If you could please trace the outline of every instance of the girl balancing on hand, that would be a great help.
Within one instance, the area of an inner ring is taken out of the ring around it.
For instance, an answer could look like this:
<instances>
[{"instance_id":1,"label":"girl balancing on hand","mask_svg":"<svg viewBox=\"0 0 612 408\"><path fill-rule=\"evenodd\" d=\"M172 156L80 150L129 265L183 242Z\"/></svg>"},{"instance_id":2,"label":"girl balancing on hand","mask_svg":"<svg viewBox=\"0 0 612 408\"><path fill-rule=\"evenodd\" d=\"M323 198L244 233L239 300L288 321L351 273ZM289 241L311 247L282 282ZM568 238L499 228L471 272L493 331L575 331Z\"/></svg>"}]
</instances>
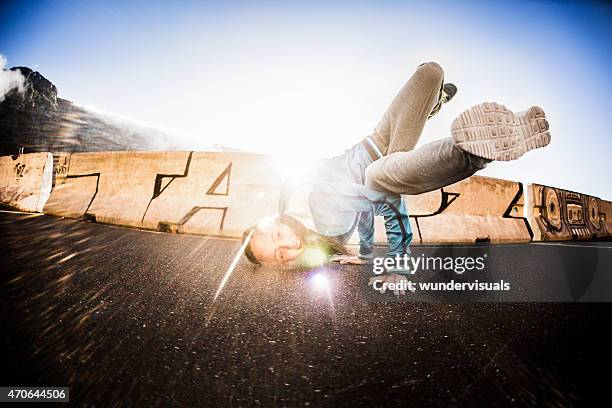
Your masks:
<instances>
[{"instance_id":1,"label":"girl balancing on hand","mask_svg":"<svg viewBox=\"0 0 612 408\"><path fill-rule=\"evenodd\" d=\"M546 146L550 141L549 125L541 108L534 106L523 112L512 112L502 105L486 102L467 109L451 123L451 136L414 149L427 120L441 109L458 92L455 85L444 82L444 72L437 63L429 62L420 65L393 100L372 134L346 150L342 155L318 161L312 172L306 179L296 180L289 173L281 191L278 216L260 223L246 230L242 239L251 238L245 249L245 256L255 264L274 264L311 263L313 256L319 264L321 256L332 262L359 264L367 263L373 256L374 216L384 216L388 247L387 257L403 256L410 253L409 247L412 237L408 214L401 195L416 195L444 187L469 177L493 160L506 161L517 159L529 150ZM353 255L345 246L356 227L359 235L359 252Z\"/></svg>"}]
</instances>

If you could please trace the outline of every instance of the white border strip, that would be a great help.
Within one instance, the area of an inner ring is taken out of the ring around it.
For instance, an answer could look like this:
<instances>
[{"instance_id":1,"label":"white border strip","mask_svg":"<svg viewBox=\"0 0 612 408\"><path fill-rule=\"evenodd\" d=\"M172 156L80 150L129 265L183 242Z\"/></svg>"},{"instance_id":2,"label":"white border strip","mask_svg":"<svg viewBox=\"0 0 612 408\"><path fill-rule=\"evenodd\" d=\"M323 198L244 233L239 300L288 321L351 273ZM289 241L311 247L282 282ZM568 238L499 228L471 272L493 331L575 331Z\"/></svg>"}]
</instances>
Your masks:
<instances>
[{"instance_id":1,"label":"white border strip","mask_svg":"<svg viewBox=\"0 0 612 408\"><path fill-rule=\"evenodd\" d=\"M368 143L374 150L378 156L379 159L383 157L383 155L377 145L371 140L370 136L367 136L366 139Z\"/></svg>"}]
</instances>

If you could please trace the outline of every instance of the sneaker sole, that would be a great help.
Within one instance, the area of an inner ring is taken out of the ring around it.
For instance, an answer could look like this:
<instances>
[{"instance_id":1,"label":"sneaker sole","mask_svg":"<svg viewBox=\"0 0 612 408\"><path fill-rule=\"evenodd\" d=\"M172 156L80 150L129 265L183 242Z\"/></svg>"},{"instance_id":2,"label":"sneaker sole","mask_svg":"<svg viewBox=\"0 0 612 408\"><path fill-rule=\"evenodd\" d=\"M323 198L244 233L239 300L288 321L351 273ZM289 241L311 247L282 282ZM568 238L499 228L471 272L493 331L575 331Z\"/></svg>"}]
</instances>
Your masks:
<instances>
[{"instance_id":1,"label":"sneaker sole","mask_svg":"<svg viewBox=\"0 0 612 408\"><path fill-rule=\"evenodd\" d=\"M534 106L523 112L512 112L504 106L493 102L486 102L467 109L454 120L451 126L451 134L457 145L464 150L474 155L491 160L509 161L517 159L528 151L538 148L544 147L550 143L551 137L549 130L549 124L542 109L538 106Z\"/></svg>"}]
</instances>

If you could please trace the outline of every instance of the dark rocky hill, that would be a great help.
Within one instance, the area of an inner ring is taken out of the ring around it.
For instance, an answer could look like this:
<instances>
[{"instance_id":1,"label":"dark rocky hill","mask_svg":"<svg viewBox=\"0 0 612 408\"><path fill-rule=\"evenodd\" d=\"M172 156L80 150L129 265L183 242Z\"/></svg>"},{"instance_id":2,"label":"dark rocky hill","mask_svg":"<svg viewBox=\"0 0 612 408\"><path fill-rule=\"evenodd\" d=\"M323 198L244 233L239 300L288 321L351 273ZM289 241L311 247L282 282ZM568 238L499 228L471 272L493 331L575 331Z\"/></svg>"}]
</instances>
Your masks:
<instances>
[{"instance_id":1,"label":"dark rocky hill","mask_svg":"<svg viewBox=\"0 0 612 408\"><path fill-rule=\"evenodd\" d=\"M80 107L69 101L58 97L57 87L38 72L25 67L15 67L10 70L21 72L25 79L24 92L10 91L0 103L0 155L16 154L22 146L26 153L31 152L48 151L53 153L70 152L128 150L176 150L181 147L172 144L169 135L157 129L139 125L111 115L102 114Z\"/></svg>"}]
</instances>

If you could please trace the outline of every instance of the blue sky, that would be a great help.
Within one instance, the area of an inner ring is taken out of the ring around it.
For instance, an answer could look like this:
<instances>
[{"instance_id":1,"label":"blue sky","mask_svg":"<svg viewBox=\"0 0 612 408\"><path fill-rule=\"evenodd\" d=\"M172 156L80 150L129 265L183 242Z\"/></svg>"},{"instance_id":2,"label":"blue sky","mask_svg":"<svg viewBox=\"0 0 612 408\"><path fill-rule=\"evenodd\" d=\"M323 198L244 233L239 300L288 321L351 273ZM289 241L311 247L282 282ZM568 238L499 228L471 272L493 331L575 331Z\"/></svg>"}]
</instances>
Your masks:
<instances>
[{"instance_id":1,"label":"blue sky","mask_svg":"<svg viewBox=\"0 0 612 408\"><path fill-rule=\"evenodd\" d=\"M551 124L552 145L510 163L492 163L481 175L557 186L612 199L612 145L609 124L612 108L611 64L612 8L602 3L525 1L503 2L233 2L19 1L0 4L0 53L8 59L9 66L23 65L35 68L58 86L61 97L173 131L187 150L218 143L259 152L323 156L336 154L370 133L395 94L421 61L435 60L444 67L447 80L459 85L459 95L425 127L420 144L449 135L449 123L465 108L485 100L498 101L517 111L536 104L545 108Z\"/></svg>"}]
</instances>

